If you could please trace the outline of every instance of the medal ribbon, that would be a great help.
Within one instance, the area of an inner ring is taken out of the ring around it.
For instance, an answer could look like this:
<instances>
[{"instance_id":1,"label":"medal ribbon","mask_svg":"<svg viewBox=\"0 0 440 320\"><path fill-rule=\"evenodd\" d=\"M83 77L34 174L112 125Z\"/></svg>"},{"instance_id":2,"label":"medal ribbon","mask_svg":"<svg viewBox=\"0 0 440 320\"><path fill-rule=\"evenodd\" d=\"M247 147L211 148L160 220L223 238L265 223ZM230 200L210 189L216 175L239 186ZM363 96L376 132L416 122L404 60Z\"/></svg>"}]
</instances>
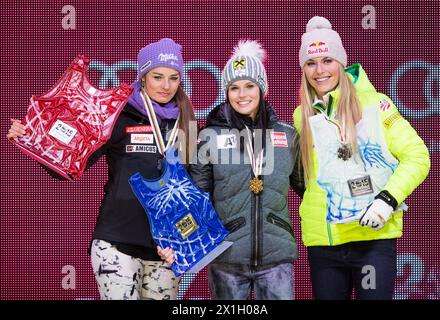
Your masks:
<instances>
[{"instance_id":1,"label":"medal ribbon","mask_svg":"<svg viewBox=\"0 0 440 320\"><path fill-rule=\"evenodd\" d=\"M324 114L325 117L327 121L331 123L337 127L338 129L339 136L342 143L345 144L346 139L345 132L345 122L343 119L342 123L342 127L335 121L331 120L328 116Z\"/></svg>"},{"instance_id":2,"label":"medal ribbon","mask_svg":"<svg viewBox=\"0 0 440 320\"><path fill-rule=\"evenodd\" d=\"M178 125L180 118L180 114L176 121L167 144L166 147L160 130L155 112L150 99L146 92L141 87L141 97L145 107L147 114L149 120L153 131L154 136L157 142L160 154L164 155L165 151L172 145L174 144L177 137Z\"/></svg>"},{"instance_id":3,"label":"medal ribbon","mask_svg":"<svg viewBox=\"0 0 440 320\"><path fill-rule=\"evenodd\" d=\"M320 113L324 115L325 119L330 123L336 126L338 130L339 135L338 135L340 139L343 144L346 144L346 137L345 122L343 117L342 122L342 127L335 121L331 119L330 118L325 112L324 102L320 100L315 97L312 107Z\"/></svg>"},{"instance_id":4,"label":"medal ribbon","mask_svg":"<svg viewBox=\"0 0 440 320\"><path fill-rule=\"evenodd\" d=\"M262 173L263 159L264 150L263 147L260 153L259 153L257 157L255 157L253 150L251 137L251 133L248 127L246 125L247 133L247 142L246 147L249 159L250 159L251 163L252 170L255 176L255 177L259 177Z\"/></svg>"}]
</instances>

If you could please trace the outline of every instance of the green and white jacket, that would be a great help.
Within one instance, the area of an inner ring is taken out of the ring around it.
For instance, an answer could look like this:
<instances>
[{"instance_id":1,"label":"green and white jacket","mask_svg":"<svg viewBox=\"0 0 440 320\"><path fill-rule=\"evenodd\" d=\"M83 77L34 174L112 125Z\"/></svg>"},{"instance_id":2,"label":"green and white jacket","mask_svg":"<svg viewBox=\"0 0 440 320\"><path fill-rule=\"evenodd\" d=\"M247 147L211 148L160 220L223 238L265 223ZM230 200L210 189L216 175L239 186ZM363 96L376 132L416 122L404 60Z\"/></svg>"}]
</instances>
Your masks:
<instances>
[{"instance_id":1,"label":"green and white jacket","mask_svg":"<svg viewBox=\"0 0 440 320\"><path fill-rule=\"evenodd\" d=\"M339 245L347 242L395 238L400 237L402 233L403 202L426 177L430 167L429 153L424 143L409 123L402 117L393 103L386 95L378 93L359 64L347 67L346 72L352 80L357 91L363 114L360 122L356 125L357 137L358 155L345 161L337 156L340 137L338 133L336 107L339 95L339 87L327 94L328 107L322 112L309 118L313 139L313 153L312 157L315 171L307 184L300 210L303 243L307 246ZM386 190L401 204L382 230L377 231L358 225L359 212L382 190ZM301 105L294 110L294 125L299 133L301 130Z\"/></svg>"}]
</instances>

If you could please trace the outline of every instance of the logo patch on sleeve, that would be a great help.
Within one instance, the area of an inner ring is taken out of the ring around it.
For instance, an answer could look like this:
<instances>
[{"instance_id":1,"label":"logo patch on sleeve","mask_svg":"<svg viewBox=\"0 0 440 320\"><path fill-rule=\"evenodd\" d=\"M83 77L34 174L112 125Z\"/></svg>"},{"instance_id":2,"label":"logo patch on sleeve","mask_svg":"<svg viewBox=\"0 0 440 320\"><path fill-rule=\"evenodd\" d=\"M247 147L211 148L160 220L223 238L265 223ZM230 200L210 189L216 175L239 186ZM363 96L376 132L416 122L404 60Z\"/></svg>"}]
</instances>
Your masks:
<instances>
[{"instance_id":1,"label":"logo patch on sleeve","mask_svg":"<svg viewBox=\"0 0 440 320\"><path fill-rule=\"evenodd\" d=\"M229 149L236 148L237 146L236 136L233 134L228 134L224 135L221 135L217 136L217 147L220 149Z\"/></svg>"},{"instance_id":2,"label":"logo patch on sleeve","mask_svg":"<svg viewBox=\"0 0 440 320\"><path fill-rule=\"evenodd\" d=\"M271 132L271 137L272 145L275 147L288 147L287 139L286 134L285 132Z\"/></svg>"},{"instance_id":3,"label":"logo patch on sleeve","mask_svg":"<svg viewBox=\"0 0 440 320\"><path fill-rule=\"evenodd\" d=\"M382 111L386 111L390 109L391 105L390 104L386 99L382 99L380 102L380 108Z\"/></svg>"},{"instance_id":4,"label":"logo patch on sleeve","mask_svg":"<svg viewBox=\"0 0 440 320\"><path fill-rule=\"evenodd\" d=\"M386 128L390 128L396 121L402 118L402 117L399 112L396 112L394 113L384 120L384 125Z\"/></svg>"}]
</instances>

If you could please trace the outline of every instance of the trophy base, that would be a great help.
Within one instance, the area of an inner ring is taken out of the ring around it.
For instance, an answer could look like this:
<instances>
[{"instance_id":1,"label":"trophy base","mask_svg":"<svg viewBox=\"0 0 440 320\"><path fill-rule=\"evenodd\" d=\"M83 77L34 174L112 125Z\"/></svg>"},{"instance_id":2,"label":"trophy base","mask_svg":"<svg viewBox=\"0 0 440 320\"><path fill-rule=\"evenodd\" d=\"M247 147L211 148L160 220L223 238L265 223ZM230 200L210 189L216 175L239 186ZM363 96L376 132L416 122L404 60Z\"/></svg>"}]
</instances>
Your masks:
<instances>
[{"instance_id":1,"label":"trophy base","mask_svg":"<svg viewBox=\"0 0 440 320\"><path fill-rule=\"evenodd\" d=\"M206 266L213 260L217 257L227 249L234 243L230 241L224 241L221 243L210 252L198 262L184 273L196 273L203 269Z\"/></svg>"}]
</instances>

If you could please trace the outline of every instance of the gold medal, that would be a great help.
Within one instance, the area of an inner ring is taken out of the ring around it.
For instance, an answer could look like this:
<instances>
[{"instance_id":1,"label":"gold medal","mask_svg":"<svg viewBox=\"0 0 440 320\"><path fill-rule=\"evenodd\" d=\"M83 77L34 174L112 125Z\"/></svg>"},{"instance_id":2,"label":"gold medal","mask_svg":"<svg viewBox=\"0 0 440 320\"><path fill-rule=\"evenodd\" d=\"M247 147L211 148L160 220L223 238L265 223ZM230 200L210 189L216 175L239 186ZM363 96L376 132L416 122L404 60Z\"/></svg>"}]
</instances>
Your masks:
<instances>
[{"instance_id":1,"label":"gold medal","mask_svg":"<svg viewBox=\"0 0 440 320\"><path fill-rule=\"evenodd\" d=\"M263 180L262 180L257 177L253 177L249 182L249 188L254 194L258 194L262 192L263 190Z\"/></svg>"},{"instance_id":2,"label":"gold medal","mask_svg":"<svg viewBox=\"0 0 440 320\"><path fill-rule=\"evenodd\" d=\"M327 121L335 126L336 126L337 130L338 137L340 144L340 145L337 150L336 154L338 158L344 160L342 161L347 161L352 157L353 153L351 146L347 141L344 117L342 120L342 125L341 125L337 122L331 119L321 110L320 112L322 113Z\"/></svg>"}]
</instances>

